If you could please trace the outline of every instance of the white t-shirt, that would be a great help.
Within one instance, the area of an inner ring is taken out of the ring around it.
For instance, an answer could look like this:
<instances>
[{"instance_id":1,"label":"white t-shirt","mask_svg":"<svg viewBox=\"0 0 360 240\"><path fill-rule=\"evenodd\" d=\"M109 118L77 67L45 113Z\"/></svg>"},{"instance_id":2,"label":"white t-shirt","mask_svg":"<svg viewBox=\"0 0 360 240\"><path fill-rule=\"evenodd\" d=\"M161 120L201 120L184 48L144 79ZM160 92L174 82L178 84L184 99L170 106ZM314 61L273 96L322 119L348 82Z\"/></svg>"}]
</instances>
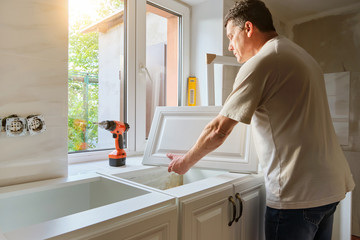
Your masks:
<instances>
[{"instance_id":1,"label":"white t-shirt","mask_svg":"<svg viewBox=\"0 0 360 240\"><path fill-rule=\"evenodd\" d=\"M267 205L272 208L285 209L292 209L316 207L339 201L345 197L345 193L352 190L355 185L347 162L339 145L331 120L327 99L323 74L319 65L305 50L283 37L278 36L266 42L259 52L242 65L235 80L232 92L227 99L220 114L227 117L247 124L251 122L254 141L261 165L264 172L267 195Z\"/></svg>"}]
</instances>

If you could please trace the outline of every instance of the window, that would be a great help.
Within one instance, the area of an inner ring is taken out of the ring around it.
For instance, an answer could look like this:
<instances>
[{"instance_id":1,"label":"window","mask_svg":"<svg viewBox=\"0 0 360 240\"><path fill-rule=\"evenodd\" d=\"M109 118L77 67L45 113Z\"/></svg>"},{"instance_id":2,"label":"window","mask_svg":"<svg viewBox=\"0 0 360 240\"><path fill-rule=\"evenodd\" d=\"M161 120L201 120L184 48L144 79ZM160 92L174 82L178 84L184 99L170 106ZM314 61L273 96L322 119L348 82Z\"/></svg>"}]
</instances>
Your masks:
<instances>
[{"instance_id":1,"label":"window","mask_svg":"<svg viewBox=\"0 0 360 240\"><path fill-rule=\"evenodd\" d=\"M135 47L137 50L134 56L133 63L136 81L136 96L133 98L137 105L136 108L136 136L134 145L136 151L140 152L145 150L147 133L149 128L150 122L146 123L146 112L148 112L148 116L151 116L146 108L146 92L149 75L154 74L154 72L150 72L147 66L150 67L152 59L147 57L147 47L151 41L148 41L146 33L142 27L135 27L138 26L147 26L150 22L150 14L153 14L153 17L163 21L166 17L160 16L167 13L169 17L177 18L179 22L178 27L178 41L178 45L177 49L178 53L178 74L177 79L178 87L177 89L178 93L176 94L178 101L177 105L185 105L186 101L186 79L189 75L189 65L190 59L189 55L190 29L190 24L189 9L185 6L176 1L164 0L154 0L150 1L142 0L138 0L136 7L136 24L129 26L129 29L135 28L134 34L136 37L136 42ZM176 95L171 93L168 95Z\"/></svg>"},{"instance_id":2,"label":"window","mask_svg":"<svg viewBox=\"0 0 360 240\"><path fill-rule=\"evenodd\" d=\"M156 106L175 106L183 104L186 81L183 76L188 76L189 48L189 40L182 37L189 32L189 9L176 1L155 0L149 3L144 0L131 1L119 0L69 0L69 154L69 162L80 160L85 155L85 160L106 159L107 155L102 150L109 151L114 148L114 142L111 133L97 127L96 122L104 120L119 120L129 123L130 129L126 136L127 152L141 152L145 149L146 140L151 124L152 115ZM78 20L74 17L80 15L79 8L88 13ZM90 4L94 5L91 11Z\"/></svg>"},{"instance_id":3,"label":"window","mask_svg":"<svg viewBox=\"0 0 360 240\"><path fill-rule=\"evenodd\" d=\"M148 136L155 109L158 106L178 106L179 102L178 85L180 77L179 74L179 59L180 55L179 44L179 33L181 17L177 14L148 2L146 9L146 71L147 75L146 80L146 137Z\"/></svg>"},{"instance_id":4,"label":"window","mask_svg":"<svg viewBox=\"0 0 360 240\"><path fill-rule=\"evenodd\" d=\"M68 80L69 84L68 119L68 152L76 152L90 150L110 149L114 147L114 142L110 133L103 129L99 128L96 123L99 121L111 119L125 121L125 109L126 103L125 92L125 29L124 18L126 9L124 0L113 0L109 1L101 0L69 0L69 73Z\"/></svg>"}]
</instances>

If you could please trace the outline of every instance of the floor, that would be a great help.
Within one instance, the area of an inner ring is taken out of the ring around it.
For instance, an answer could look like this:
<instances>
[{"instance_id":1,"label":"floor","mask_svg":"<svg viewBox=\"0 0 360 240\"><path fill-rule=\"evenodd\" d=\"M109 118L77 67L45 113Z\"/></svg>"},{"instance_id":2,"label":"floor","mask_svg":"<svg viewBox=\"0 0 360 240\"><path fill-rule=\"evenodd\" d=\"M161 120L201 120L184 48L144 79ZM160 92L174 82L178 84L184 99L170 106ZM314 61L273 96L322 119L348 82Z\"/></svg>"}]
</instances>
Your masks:
<instances>
[{"instance_id":1,"label":"floor","mask_svg":"<svg viewBox=\"0 0 360 240\"><path fill-rule=\"evenodd\" d=\"M353 235L351 239L352 240L360 240L360 237L355 236Z\"/></svg>"}]
</instances>

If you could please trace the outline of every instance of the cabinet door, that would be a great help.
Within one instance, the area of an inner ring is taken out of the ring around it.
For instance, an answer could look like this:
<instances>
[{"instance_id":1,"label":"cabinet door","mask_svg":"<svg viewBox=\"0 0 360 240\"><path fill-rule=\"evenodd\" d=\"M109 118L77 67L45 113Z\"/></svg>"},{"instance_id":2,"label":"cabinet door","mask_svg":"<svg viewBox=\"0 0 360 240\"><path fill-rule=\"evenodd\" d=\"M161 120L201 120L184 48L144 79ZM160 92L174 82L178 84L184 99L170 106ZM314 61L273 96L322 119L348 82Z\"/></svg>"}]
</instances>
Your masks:
<instances>
[{"instance_id":1,"label":"cabinet door","mask_svg":"<svg viewBox=\"0 0 360 240\"><path fill-rule=\"evenodd\" d=\"M264 238L264 234L263 225L265 204L264 201L264 191L263 184L256 183L259 181L254 181L254 185L249 182L245 184L235 185L235 197L240 210L240 203L242 206L242 213L241 217L237 223L235 228L234 235L234 239L239 240L258 240ZM237 218L240 216L238 214Z\"/></svg>"},{"instance_id":2,"label":"cabinet door","mask_svg":"<svg viewBox=\"0 0 360 240\"><path fill-rule=\"evenodd\" d=\"M93 237L88 239L95 240L160 240L172 240L177 239L177 207L174 206L167 210L161 209L150 214L140 214L133 218L129 218L129 220L121 223L117 226L112 228Z\"/></svg>"},{"instance_id":3,"label":"cabinet door","mask_svg":"<svg viewBox=\"0 0 360 240\"><path fill-rule=\"evenodd\" d=\"M197 194L184 200L180 199L180 222L182 227L181 232L181 240L224 240L231 239L231 227L228 226L229 221L233 218L233 207L228 198L233 195L233 188L232 184L228 184L228 185L220 187L215 190L210 190L204 193Z\"/></svg>"},{"instance_id":4,"label":"cabinet door","mask_svg":"<svg viewBox=\"0 0 360 240\"><path fill-rule=\"evenodd\" d=\"M149 139L144 153L143 164L148 165L157 165L168 166L169 160L165 155L170 152L182 154L186 153L196 142L199 136L208 123L219 114L222 106L183 106L181 107L157 107L155 113L149 135ZM204 157L196 163L194 167L205 168L220 170L227 170L232 172L251 173L257 172L258 162L257 157L252 138L251 129L249 125L239 123L234 128L223 144L218 148Z\"/></svg>"}]
</instances>

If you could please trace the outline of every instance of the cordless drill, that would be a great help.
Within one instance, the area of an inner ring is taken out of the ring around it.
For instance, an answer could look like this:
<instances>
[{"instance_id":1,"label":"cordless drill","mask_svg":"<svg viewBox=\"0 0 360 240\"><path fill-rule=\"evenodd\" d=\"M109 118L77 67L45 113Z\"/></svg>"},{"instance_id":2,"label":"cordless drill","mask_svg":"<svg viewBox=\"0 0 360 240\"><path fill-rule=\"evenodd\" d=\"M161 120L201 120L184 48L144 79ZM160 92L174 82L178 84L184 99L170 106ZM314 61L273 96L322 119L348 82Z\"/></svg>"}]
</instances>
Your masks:
<instances>
[{"instance_id":1,"label":"cordless drill","mask_svg":"<svg viewBox=\"0 0 360 240\"><path fill-rule=\"evenodd\" d=\"M126 159L126 153L124 149L123 148L123 138L122 134L127 131L128 131L129 127L128 123L124 123L119 121L112 121L106 120L108 121L103 121L99 123L98 123L100 127L111 132L113 134L113 138L115 138L115 145L116 149L112 152L109 155L109 165L114 167L121 166L125 165Z\"/></svg>"}]
</instances>

